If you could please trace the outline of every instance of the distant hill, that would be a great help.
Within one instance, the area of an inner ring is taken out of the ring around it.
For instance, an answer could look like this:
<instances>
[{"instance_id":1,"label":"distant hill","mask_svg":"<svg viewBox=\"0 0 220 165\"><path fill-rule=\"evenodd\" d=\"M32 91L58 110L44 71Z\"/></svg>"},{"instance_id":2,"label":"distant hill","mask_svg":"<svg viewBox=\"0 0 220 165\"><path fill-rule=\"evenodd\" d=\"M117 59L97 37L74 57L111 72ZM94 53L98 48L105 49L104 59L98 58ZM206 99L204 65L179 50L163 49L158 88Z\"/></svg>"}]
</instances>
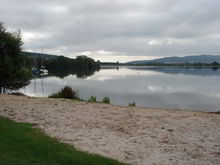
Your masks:
<instances>
[{"instance_id":1,"label":"distant hill","mask_svg":"<svg viewBox=\"0 0 220 165\"><path fill-rule=\"evenodd\" d=\"M42 58L43 57L45 59L50 59L58 57L57 55L46 54L42 53L38 53L26 52L22 52L23 54L27 56L32 57L36 56L37 57L41 57Z\"/></svg>"},{"instance_id":2,"label":"distant hill","mask_svg":"<svg viewBox=\"0 0 220 165\"><path fill-rule=\"evenodd\" d=\"M220 55L197 55L195 56L176 57L166 57L153 60L145 60L133 61L126 63L129 64L141 65L155 63L172 64L176 64L191 63L189 64L198 63L202 63L209 64L213 62L217 62L220 63Z\"/></svg>"}]
</instances>

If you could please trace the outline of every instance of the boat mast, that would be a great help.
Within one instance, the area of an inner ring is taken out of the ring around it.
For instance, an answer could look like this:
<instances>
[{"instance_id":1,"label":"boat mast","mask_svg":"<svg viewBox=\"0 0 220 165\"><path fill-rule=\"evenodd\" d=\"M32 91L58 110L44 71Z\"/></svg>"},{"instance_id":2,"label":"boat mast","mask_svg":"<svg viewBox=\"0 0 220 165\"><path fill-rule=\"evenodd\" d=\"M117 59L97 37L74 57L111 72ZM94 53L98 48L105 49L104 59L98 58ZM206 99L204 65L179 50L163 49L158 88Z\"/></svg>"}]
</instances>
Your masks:
<instances>
[{"instance_id":1,"label":"boat mast","mask_svg":"<svg viewBox=\"0 0 220 165\"><path fill-rule=\"evenodd\" d=\"M43 46L41 47L42 51L42 61L41 68L44 68L43 61Z\"/></svg>"},{"instance_id":2,"label":"boat mast","mask_svg":"<svg viewBox=\"0 0 220 165\"><path fill-rule=\"evenodd\" d=\"M33 49L34 59L34 67L37 68L37 63L36 54Z\"/></svg>"}]
</instances>

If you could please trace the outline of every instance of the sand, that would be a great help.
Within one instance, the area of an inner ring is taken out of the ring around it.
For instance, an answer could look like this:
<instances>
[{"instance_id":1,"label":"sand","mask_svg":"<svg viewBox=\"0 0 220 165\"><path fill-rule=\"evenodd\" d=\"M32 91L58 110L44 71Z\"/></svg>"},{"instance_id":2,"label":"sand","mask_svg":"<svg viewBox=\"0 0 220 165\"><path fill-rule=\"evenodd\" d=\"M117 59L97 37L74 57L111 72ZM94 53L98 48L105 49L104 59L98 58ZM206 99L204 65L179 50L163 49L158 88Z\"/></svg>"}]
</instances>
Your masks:
<instances>
[{"instance_id":1,"label":"sand","mask_svg":"<svg viewBox=\"0 0 220 165\"><path fill-rule=\"evenodd\" d=\"M178 110L170 110L150 108L132 107L119 106L81 102L63 99L35 98L20 96L4 95L0 95L0 115L7 117L19 122L27 122L32 123L37 127L42 129L49 135L57 138L63 142L70 144L81 150L102 155L107 157L116 159L123 162L136 165L220 165L220 115L201 112Z\"/></svg>"}]
</instances>

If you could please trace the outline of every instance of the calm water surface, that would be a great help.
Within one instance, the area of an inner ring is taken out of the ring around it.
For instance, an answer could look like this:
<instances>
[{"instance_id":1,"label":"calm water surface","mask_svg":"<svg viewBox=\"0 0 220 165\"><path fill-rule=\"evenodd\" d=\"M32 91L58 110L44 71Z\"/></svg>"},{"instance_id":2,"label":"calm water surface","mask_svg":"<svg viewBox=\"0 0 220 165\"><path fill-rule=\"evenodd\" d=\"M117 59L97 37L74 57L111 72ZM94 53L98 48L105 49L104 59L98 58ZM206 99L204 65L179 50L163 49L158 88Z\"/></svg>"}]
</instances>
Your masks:
<instances>
[{"instance_id":1,"label":"calm water surface","mask_svg":"<svg viewBox=\"0 0 220 165\"><path fill-rule=\"evenodd\" d=\"M127 105L130 103L135 102L137 106L166 108L177 109L184 109L206 111L220 111L220 69L205 68L201 69L189 68L172 68L150 67L122 67L118 69L114 68L108 68L102 69L91 76L83 79L77 78L76 75L68 75L67 77L61 78L53 76L33 79L29 85L24 88L20 89L20 91L26 93L27 95L41 97L46 97L52 93L57 91L67 85L79 90L79 94L82 99L87 99L92 95L96 96L98 100L102 100L102 98L106 96L110 98L111 104L122 105Z\"/></svg>"}]
</instances>

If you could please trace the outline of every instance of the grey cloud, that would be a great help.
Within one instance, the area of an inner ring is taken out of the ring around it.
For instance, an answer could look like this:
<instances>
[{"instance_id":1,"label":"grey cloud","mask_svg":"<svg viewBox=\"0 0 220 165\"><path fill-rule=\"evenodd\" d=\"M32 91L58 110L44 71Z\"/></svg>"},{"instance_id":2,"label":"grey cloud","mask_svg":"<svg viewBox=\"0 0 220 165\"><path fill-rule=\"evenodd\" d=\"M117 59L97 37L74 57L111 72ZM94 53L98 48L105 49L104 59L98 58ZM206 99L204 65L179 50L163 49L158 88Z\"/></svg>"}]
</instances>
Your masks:
<instances>
[{"instance_id":1,"label":"grey cloud","mask_svg":"<svg viewBox=\"0 0 220 165\"><path fill-rule=\"evenodd\" d=\"M38 49L43 45L49 51L57 50L62 54L67 55L74 54L85 51L97 51L102 50L114 52L120 52L126 55L159 56L201 54L219 54L220 40L220 22L219 18L220 12L220 0L214 0L209 1L205 0L186 0L182 1L176 0L142 0L138 1L134 0L114 0L110 1L104 0L95 0L91 1L87 0L69 0L63 1L53 0L41 0L37 1L31 0L23 0L19 1L13 0L0 0L0 21L3 21L7 27L14 29L21 28L23 34L31 40L23 45L27 49ZM36 37L35 34L45 34L45 36ZM155 45L148 45L152 41ZM27 34L34 34L31 36L27 36Z\"/></svg>"}]
</instances>

